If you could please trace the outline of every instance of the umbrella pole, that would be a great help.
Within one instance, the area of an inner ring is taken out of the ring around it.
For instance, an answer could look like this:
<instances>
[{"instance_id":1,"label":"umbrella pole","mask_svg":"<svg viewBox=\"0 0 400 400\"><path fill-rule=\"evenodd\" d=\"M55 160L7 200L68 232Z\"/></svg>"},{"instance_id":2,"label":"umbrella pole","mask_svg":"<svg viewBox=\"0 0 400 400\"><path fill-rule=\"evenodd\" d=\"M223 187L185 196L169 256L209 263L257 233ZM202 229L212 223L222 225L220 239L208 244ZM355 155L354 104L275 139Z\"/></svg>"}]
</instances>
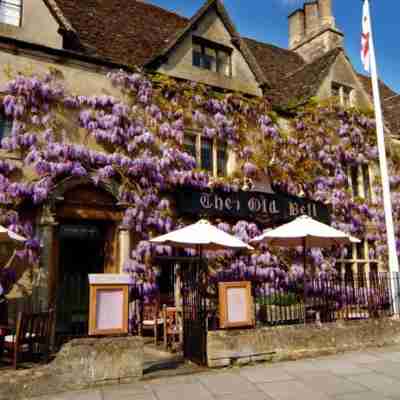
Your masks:
<instances>
[{"instance_id":1,"label":"umbrella pole","mask_svg":"<svg viewBox=\"0 0 400 400\"><path fill-rule=\"evenodd\" d=\"M304 323L306 326L306 240L304 237L303 242L303 264L304 268L303 283L303 288L304 306Z\"/></svg>"},{"instance_id":2,"label":"umbrella pole","mask_svg":"<svg viewBox=\"0 0 400 400\"><path fill-rule=\"evenodd\" d=\"M12 264L16 256L16 250L14 250L12 255L6 264L3 268L6 269L4 268L9 268Z\"/></svg>"}]
</instances>

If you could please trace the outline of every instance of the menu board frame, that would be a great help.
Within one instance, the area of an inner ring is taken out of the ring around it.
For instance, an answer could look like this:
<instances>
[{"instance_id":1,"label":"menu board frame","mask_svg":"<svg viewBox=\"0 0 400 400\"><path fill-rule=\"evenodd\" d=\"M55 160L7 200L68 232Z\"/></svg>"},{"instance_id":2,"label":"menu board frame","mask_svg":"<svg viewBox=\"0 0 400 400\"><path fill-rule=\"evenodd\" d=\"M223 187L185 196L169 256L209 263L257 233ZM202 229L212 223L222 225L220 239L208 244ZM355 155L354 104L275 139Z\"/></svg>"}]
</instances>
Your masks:
<instances>
[{"instance_id":1,"label":"menu board frame","mask_svg":"<svg viewBox=\"0 0 400 400\"><path fill-rule=\"evenodd\" d=\"M218 284L219 300L219 324L221 329L240 328L249 327L247 328L253 327L255 323L254 314L253 300L251 292L251 282L247 281L240 282L221 282ZM243 300L242 309L237 311L239 315L245 315L240 321L230 319L230 307L233 306L229 304L229 291L234 291L241 294Z\"/></svg>"},{"instance_id":2,"label":"menu board frame","mask_svg":"<svg viewBox=\"0 0 400 400\"><path fill-rule=\"evenodd\" d=\"M124 284L90 284L90 294L89 317L89 336L102 336L121 335L128 334L128 325L129 305L128 301L129 295L128 285ZM98 293L101 291L111 291L122 292L123 300L122 321L121 325L117 328L114 327L109 329L100 329L97 327L98 323L98 303L97 305Z\"/></svg>"}]
</instances>

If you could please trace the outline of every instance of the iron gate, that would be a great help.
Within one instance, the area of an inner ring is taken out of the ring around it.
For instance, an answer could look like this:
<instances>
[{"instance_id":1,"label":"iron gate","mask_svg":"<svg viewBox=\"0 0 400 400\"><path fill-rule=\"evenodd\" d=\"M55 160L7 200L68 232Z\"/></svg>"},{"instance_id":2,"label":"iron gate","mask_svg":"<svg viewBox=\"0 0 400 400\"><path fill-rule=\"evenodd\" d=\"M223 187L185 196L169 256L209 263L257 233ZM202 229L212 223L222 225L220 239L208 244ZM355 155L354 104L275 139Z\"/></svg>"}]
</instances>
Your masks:
<instances>
[{"instance_id":1,"label":"iron gate","mask_svg":"<svg viewBox=\"0 0 400 400\"><path fill-rule=\"evenodd\" d=\"M181 265L183 309L183 343L184 357L198 364L203 365L207 365L207 303L206 299L207 279L207 267L205 263L200 260L194 262L186 263Z\"/></svg>"}]
</instances>

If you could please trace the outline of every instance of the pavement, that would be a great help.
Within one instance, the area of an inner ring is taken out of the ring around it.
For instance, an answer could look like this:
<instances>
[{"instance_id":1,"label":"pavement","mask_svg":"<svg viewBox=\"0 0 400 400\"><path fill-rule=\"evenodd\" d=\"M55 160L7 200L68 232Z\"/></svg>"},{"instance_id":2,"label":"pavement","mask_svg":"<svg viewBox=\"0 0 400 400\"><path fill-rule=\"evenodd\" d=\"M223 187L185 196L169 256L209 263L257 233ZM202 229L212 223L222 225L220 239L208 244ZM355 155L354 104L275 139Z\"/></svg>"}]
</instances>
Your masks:
<instances>
[{"instance_id":1,"label":"pavement","mask_svg":"<svg viewBox=\"0 0 400 400\"><path fill-rule=\"evenodd\" d=\"M73 392L37 398L37 400L200 400L377 400L400 399L400 346L395 346L349 353L312 359L232 368L221 370L214 370L188 375L145 380L134 384L114 386L89 391Z\"/></svg>"}]
</instances>

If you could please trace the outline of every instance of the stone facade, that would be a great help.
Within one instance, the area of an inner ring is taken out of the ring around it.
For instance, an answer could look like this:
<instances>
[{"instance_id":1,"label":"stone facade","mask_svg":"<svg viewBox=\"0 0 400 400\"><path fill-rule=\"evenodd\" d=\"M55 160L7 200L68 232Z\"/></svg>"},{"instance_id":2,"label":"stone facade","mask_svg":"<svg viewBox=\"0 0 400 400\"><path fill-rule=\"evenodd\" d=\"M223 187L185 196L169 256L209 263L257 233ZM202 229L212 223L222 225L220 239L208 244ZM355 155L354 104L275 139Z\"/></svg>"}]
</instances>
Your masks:
<instances>
[{"instance_id":1,"label":"stone facade","mask_svg":"<svg viewBox=\"0 0 400 400\"><path fill-rule=\"evenodd\" d=\"M0 36L5 36L28 42L35 43L53 48L62 49L63 45L61 35L58 33L59 25L55 18L51 14L44 1L32 0L24 0L22 8L21 26L14 26L2 23L0 23Z\"/></svg>"},{"instance_id":2,"label":"stone facade","mask_svg":"<svg viewBox=\"0 0 400 400\"><path fill-rule=\"evenodd\" d=\"M342 53L338 57L318 91L317 97L322 98L327 98L332 96L332 84L333 82L337 84L352 88L351 99L352 104L362 109L366 110L372 108L371 99L366 94L348 58Z\"/></svg>"},{"instance_id":3,"label":"stone facade","mask_svg":"<svg viewBox=\"0 0 400 400\"><path fill-rule=\"evenodd\" d=\"M65 345L57 355L54 361L46 366L31 370L27 370L28 374L17 374L11 379L7 375L4 381L0 376L0 400L10 400L29 399L40 396L68 391L122 383L131 383L141 379L143 372L143 339L139 337L123 337L119 338L91 339L76 339Z\"/></svg>"},{"instance_id":4,"label":"stone facade","mask_svg":"<svg viewBox=\"0 0 400 400\"><path fill-rule=\"evenodd\" d=\"M262 92L258 85L255 77L243 55L235 45L233 45L231 36L223 22L214 9L209 11L199 22L196 28L181 41L170 55L167 60L157 71L171 76L197 82L230 90L243 92L258 96L262 96ZM192 63L192 42L193 36L198 36L223 45L232 49L232 76L228 77L218 73L194 67Z\"/></svg>"},{"instance_id":5,"label":"stone facade","mask_svg":"<svg viewBox=\"0 0 400 400\"><path fill-rule=\"evenodd\" d=\"M347 322L338 322L330 324L316 325L302 325L277 327L248 330L216 331L208 333L207 353L209 367L224 367L234 363L244 364L256 361L272 361L291 360L328 354L336 354L344 351L364 349L368 347L377 347L385 345L400 344L400 321L389 319L374 320Z\"/></svg>"},{"instance_id":6,"label":"stone facade","mask_svg":"<svg viewBox=\"0 0 400 400\"><path fill-rule=\"evenodd\" d=\"M306 3L302 9L297 10L289 16L289 48L302 56L306 62L311 62L317 59L334 48L343 46L343 34L335 27L335 20L332 13L332 5L331 0L319 0Z\"/></svg>"},{"instance_id":7,"label":"stone facade","mask_svg":"<svg viewBox=\"0 0 400 400\"><path fill-rule=\"evenodd\" d=\"M63 51L59 23L42 0L24 0L22 27L0 25L0 62L4 68L0 69L0 89L10 78L9 73L43 74L50 70L56 71L65 78L66 89L74 94L87 95L105 94L119 97L120 92L112 87L106 76L107 71L118 67L101 60ZM247 95L262 96L263 92L252 68L220 14L215 8L210 8L192 29L171 51L156 72L181 79L198 82L221 89L241 92ZM290 18L290 46L308 62L336 47L342 45L342 34L336 30L330 0L319 0L294 13ZM43 305L56 296L57 262L56 237L55 233L58 223L57 214L49 219L43 218L47 207L36 211L37 232L43 240L44 245L41 262L41 278L39 298ZM198 36L232 49L232 78L211 71L194 67L192 60L192 36ZM363 108L371 108L370 99L361 85L349 60L342 53L338 58L318 90L317 97L323 99L331 96L332 81L354 88L354 105ZM120 229L120 214L103 214L103 218L111 219L115 227L113 249L114 253L112 261L115 265L105 267L105 272L121 272L123 264L128 257L131 249L130 236L128 232ZM64 119L68 140L95 149L100 149L95 141L87 138L78 127L70 122L75 119L65 115ZM96 210L86 205L82 210L68 216L79 220L92 219L100 219ZM228 173L234 175L236 166L236 154L228 149ZM262 181L255 186L260 190L271 191L271 183L267 177ZM0 158L13 158L16 163L21 163L17 156L0 150ZM25 293L13 291L9 298L22 297ZM285 119L279 119L280 125L285 127L289 125ZM32 172L25 168L23 172L25 178L30 176ZM11 43L14 39L28 43L23 46L18 43ZM49 210L51 214L56 214L57 207ZM49 5L56 0L48 0ZM34 43L42 47L28 45ZM27 280L27 273L22 277ZM30 286L28 292L32 291Z\"/></svg>"},{"instance_id":8,"label":"stone facade","mask_svg":"<svg viewBox=\"0 0 400 400\"><path fill-rule=\"evenodd\" d=\"M327 52L343 45L343 34L336 30L328 28L321 32L313 33L308 37L297 47L292 50L296 51L307 62L311 62L317 59L327 53Z\"/></svg>"}]
</instances>

